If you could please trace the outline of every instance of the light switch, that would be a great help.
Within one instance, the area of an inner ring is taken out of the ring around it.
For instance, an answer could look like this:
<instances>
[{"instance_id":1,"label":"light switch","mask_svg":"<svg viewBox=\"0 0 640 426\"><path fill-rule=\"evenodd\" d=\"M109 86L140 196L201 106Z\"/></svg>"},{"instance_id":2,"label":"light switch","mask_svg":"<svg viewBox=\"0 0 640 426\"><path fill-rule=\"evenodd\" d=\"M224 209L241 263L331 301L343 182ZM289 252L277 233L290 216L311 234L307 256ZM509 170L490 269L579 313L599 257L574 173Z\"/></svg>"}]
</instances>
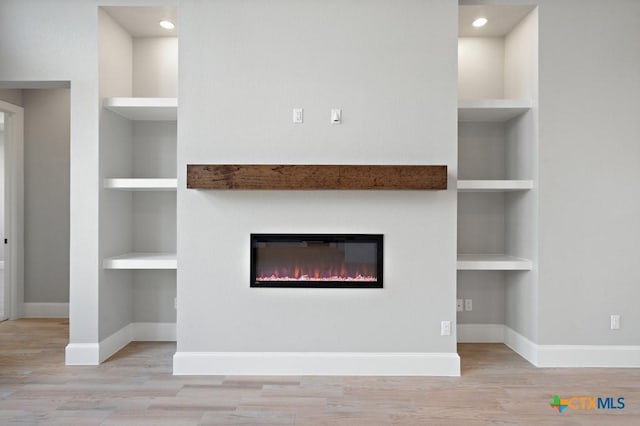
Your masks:
<instances>
[{"instance_id":1,"label":"light switch","mask_svg":"<svg viewBox=\"0 0 640 426\"><path fill-rule=\"evenodd\" d=\"M296 124L302 124L303 122L303 118L304 114L303 112L303 108L294 108L293 111L293 123Z\"/></svg>"},{"instance_id":2,"label":"light switch","mask_svg":"<svg viewBox=\"0 0 640 426\"><path fill-rule=\"evenodd\" d=\"M341 109L332 109L331 112L331 123L334 124L341 124Z\"/></svg>"},{"instance_id":3,"label":"light switch","mask_svg":"<svg viewBox=\"0 0 640 426\"><path fill-rule=\"evenodd\" d=\"M610 319L611 321L610 327L612 330L616 330L620 329L620 315L611 315Z\"/></svg>"}]
</instances>

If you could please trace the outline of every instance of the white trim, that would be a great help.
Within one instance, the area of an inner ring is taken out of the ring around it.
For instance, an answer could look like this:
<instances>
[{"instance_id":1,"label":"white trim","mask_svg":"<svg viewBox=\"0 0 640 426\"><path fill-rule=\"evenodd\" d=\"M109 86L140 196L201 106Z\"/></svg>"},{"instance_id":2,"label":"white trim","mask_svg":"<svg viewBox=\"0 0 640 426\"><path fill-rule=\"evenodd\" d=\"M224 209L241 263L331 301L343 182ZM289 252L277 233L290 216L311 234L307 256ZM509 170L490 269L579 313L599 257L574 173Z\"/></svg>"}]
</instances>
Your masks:
<instances>
[{"instance_id":1,"label":"white trim","mask_svg":"<svg viewBox=\"0 0 640 426\"><path fill-rule=\"evenodd\" d=\"M132 329L131 324L129 324L102 340L99 344L99 362L101 363L119 351L131 342L133 341L132 336Z\"/></svg>"},{"instance_id":2,"label":"white trim","mask_svg":"<svg viewBox=\"0 0 640 426\"><path fill-rule=\"evenodd\" d=\"M173 375L307 375L392 376L460 376L460 359L457 353L361 353L339 352L177 352L173 359Z\"/></svg>"},{"instance_id":3,"label":"white trim","mask_svg":"<svg viewBox=\"0 0 640 426\"><path fill-rule=\"evenodd\" d=\"M134 323L130 324L132 329L132 341L176 341L176 323Z\"/></svg>"},{"instance_id":4,"label":"white trim","mask_svg":"<svg viewBox=\"0 0 640 426\"><path fill-rule=\"evenodd\" d=\"M504 326L504 333L505 337L504 344L510 348L532 364L537 366L538 356L538 346L530 340L507 326Z\"/></svg>"},{"instance_id":5,"label":"white trim","mask_svg":"<svg viewBox=\"0 0 640 426\"><path fill-rule=\"evenodd\" d=\"M105 178L103 182L104 188L109 189L135 191L177 191L177 178Z\"/></svg>"},{"instance_id":6,"label":"white trim","mask_svg":"<svg viewBox=\"0 0 640 426\"><path fill-rule=\"evenodd\" d=\"M105 98L103 102L103 106L108 109L130 120L177 121L177 98L134 97L112 97L110 98Z\"/></svg>"},{"instance_id":7,"label":"white trim","mask_svg":"<svg viewBox=\"0 0 640 426\"><path fill-rule=\"evenodd\" d=\"M458 254L456 266L457 270L532 270L532 261L527 259L520 258L503 254Z\"/></svg>"},{"instance_id":8,"label":"white trim","mask_svg":"<svg viewBox=\"0 0 640 426\"><path fill-rule=\"evenodd\" d=\"M457 324L457 341L460 343L505 343L505 328L503 324Z\"/></svg>"},{"instance_id":9,"label":"white trim","mask_svg":"<svg viewBox=\"0 0 640 426\"><path fill-rule=\"evenodd\" d=\"M0 111L5 113L5 192L4 196L5 214L5 238L9 239L5 248L4 291L4 315L13 320L21 317L24 297L24 172L23 168L24 160L24 108L5 102L0 100Z\"/></svg>"},{"instance_id":10,"label":"white trim","mask_svg":"<svg viewBox=\"0 0 640 426\"><path fill-rule=\"evenodd\" d=\"M640 346L606 345L538 345L538 361L536 366L541 367L602 367L625 368L640 368Z\"/></svg>"},{"instance_id":11,"label":"white trim","mask_svg":"<svg viewBox=\"0 0 640 426\"><path fill-rule=\"evenodd\" d=\"M458 192L507 192L528 190L533 188L533 180L512 180L457 180L457 186Z\"/></svg>"},{"instance_id":12,"label":"white trim","mask_svg":"<svg viewBox=\"0 0 640 426\"><path fill-rule=\"evenodd\" d=\"M618 368L640 368L640 345L538 345L505 325L505 344L537 367L595 367Z\"/></svg>"},{"instance_id":13,"label":"white trim","mask_svg":"<svg viewBox=\"0 0 640 426\"><path fill-rule=\"evenodd\" d=\"M99 343L69 343L65 349L65 365L97 365L100 363L99 356Z\"/></svg>"},{"instance_id":14,"label":"white trim","mask_svg":"<svg viewBox=\"0 0 640 426\"><path fill-rule=\"evenodd\" d=\"M154 269L177 269L177 257L176 253L149 253L133 252L103 259L103 269L141 269L145 270Z\"/></svg>"},{"instance_id":15,"label":"white trim","mask_svg":"<svg viewBox=\"0 0 640 426\"><path fill-rule=\"evenodd\" d=\"M65 355L65 361L66 365L97 365L103 362L133 341L175 341L176 329L176 323L130 323L98 343L71 343L67 345Z\"/></svg>"},{"instance_id":16,"label":"white trim","mask_svg":"<svg viewBox=\"0 0 640 426\"><path fill-rule=\"evenodd\" d=\"M458 102L458 122L504 122L510 119L523 114L530 110L533 106L533 102L528 99L484 99L480 100L462 100Z\"/></svg>"},{"instance_id":17,"label":"white trim","mask_svg":"<svg viewBox=\"0 0 640 426\"><path fill-rule=\"evenodd\" d=\"M69 303L23 303L22 318L69 318Z\"/></svg>"}]
</instances>

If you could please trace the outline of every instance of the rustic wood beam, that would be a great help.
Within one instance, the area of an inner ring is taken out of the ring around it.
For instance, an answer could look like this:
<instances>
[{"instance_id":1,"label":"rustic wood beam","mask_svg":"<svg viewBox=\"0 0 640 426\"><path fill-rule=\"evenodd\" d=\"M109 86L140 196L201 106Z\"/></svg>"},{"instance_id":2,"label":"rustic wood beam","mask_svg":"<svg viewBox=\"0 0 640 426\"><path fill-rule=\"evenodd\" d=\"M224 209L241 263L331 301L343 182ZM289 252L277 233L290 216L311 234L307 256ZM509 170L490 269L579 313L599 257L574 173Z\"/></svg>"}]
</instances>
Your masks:
<instances>
[{"instance_id":1,"label":"rustic wood beam","mask_svg":"<svg viewBox=\"0 0 640 426\"><path fill-rule=\"evenodd\" d=\"M278 190L440 190L447 189L447 165L246 165L214 164L187 164L187 188L197 189L244 190L269 189Z\"/></svg>"}]
</instances>

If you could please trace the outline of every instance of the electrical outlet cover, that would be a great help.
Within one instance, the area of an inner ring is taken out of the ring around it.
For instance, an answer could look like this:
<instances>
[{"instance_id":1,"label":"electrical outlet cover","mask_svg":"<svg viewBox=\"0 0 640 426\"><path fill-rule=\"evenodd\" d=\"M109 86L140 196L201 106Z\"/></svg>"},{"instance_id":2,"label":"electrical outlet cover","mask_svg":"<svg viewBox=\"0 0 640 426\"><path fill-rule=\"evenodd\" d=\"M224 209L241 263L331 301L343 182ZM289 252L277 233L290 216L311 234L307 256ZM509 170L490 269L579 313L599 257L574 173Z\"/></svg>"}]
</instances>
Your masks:
<instances>
[{"instance_id":1,"label":"electrical outlet cover","mask_svg":"<svg viewBox=\"0 0 640 426\"><path fill-rule=\"evenodd\" d=\"M472 303L472 299L465 299L464 302L464 307L465 311L472 311L473 307Z\"/></svg>"},{"instance_id":2,"label":"electrical outlet cover","mask_svg":"<svg viewBox=\"0 0 640 426\"><path fill-rule=\"evenodd\" d=\"M451 322L449 321L442 321L441 324L441 335L444 336L450 336L451 334Z\"/></svg>"}]
</instances>

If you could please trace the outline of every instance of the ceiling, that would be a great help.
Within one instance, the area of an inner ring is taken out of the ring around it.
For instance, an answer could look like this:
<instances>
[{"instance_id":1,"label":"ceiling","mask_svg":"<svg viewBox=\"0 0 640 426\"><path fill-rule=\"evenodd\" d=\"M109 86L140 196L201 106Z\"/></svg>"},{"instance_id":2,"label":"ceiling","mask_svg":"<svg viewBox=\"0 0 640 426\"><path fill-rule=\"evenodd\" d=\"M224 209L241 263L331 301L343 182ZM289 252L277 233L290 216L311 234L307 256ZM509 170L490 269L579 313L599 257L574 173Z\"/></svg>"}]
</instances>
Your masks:
<instances>
[{"instance_id":1,"label":"ceiling","mask_svg":"<svg viewBox=\"0 0 640 426\"><path fill-rule=\"evenodd\" d=\"M534 6L528 5L496 6L494 5L469 5L469 6L459 6L459 37L502 37L509 33L524 17L534 9ZM488 19L488 23L483 27L479 28L475 28L471 25L473 21L480 17L484 17Z\"/></svg>"},{"instance_id":2,"label":"ceiling","mask_svg":"<svg viewBox=\"0 0 640 426\"><path fill-rule=\"evenodd\" d=\"M103 6L102 8L133 37L158 37L169 36L173 37L177 36L178 25L177 20L177 11L176 7L169 6L151 7L133 7L111 6ZM164 29L159 26L160 20L169 20L175 24L176 28L169 30Z\"/></svg>"},{"instance_id":3,"label":"ceiling","mask_svg":"<svg viewBox=\"0 0 640 426\"><path fill-rule=\"evenodd\" d=\"M502 6L490 5L461 5L459 9L459 37L502 37L508 33L529 13L533 10L534 6L530 5L516 5ZM177 7L168 6L146 7L103 6L104 10L128 32L134 37L150 37L177 36ZM176 26L174 30L166 30L158 26L158 22L165 19L172 21ZM484 17L488 19L488 23L483 28L474 28L470 24L479 17Z\"/></svg>"}]
</instances>

